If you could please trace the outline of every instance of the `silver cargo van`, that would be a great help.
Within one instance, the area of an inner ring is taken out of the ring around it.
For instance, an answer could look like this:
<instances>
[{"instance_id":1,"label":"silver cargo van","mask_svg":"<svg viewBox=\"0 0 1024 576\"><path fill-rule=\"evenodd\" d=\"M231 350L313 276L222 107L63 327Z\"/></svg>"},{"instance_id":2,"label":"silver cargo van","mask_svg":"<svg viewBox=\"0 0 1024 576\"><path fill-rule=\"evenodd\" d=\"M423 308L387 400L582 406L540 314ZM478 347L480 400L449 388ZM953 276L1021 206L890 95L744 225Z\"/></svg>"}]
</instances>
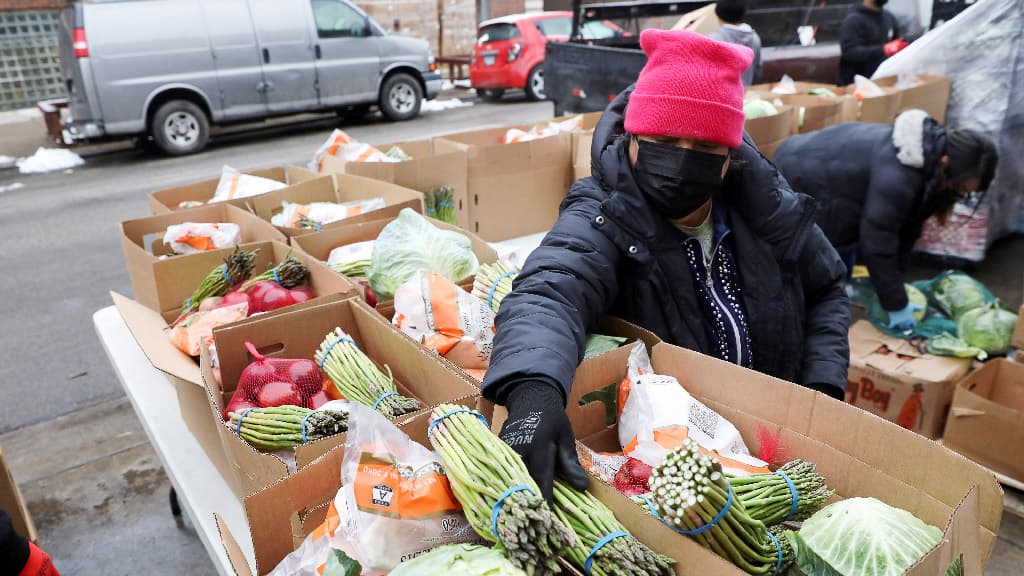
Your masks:
<instances>
[{"instance_id":1,"label":"silver cargo van","mask_svg":"<svg viewBox=\"0 0 1024 576\"><path fill-rule=\"evenodd\" d=\"M390 120L404 120L417 116L423 97L434 98L442 84L429 45L423 40L386 34L373 20L347 0L85 0L69 4L61 15L60 56L69 97L63 136L67 142L136 135L150 138L165 154L180 155L200 151L208 141L210 125L262 119L272 116L319 110L367 109L375 104Z\"/></svg>"}]
</instances>

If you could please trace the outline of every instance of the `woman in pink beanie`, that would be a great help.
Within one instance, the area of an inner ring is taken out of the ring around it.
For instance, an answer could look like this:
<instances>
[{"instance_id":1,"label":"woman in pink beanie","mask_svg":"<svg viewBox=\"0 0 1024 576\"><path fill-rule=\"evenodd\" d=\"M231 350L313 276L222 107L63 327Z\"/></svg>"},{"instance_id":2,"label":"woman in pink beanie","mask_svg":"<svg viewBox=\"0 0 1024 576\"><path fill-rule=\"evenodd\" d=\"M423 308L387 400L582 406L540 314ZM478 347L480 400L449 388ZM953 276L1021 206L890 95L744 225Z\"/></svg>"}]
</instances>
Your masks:
<instances>
[{"instance_id":1,"label":"woman in pink beanie","mask_svg":"<svg viewBox=\"0 0 1024 576\"><path fill-rule=\"evenodd\" d=\"M747 47L718 42L688 31L645 30L640 39L648 60L636 83L610 104L596 129L592 149L593 176L577 181L562 204L558 221L537 250L532 253L499 310L494 346L482 393L509 410L509 418L500 434L525 460L535 479L549 497L555 472L579 488L588 480L577 460L572 433L564 408L576 367L584 355L586 336L607 313L647 328L668 342L797 383L836 398L843 397L847 373L849 308L843 285L846 267L814 222L813 200L795 193L744 133L742 75L753 57Z\"/></svg>"}]
</instances>

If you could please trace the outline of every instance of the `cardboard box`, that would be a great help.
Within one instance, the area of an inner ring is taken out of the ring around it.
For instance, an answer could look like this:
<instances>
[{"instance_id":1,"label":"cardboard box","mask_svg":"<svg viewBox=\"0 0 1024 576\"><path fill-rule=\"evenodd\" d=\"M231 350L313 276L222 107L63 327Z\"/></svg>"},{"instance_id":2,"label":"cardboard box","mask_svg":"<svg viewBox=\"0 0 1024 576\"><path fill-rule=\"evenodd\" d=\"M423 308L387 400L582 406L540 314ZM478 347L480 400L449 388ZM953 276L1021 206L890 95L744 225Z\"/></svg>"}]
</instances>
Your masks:
<instances>
[{"instance_id":1,"label":"cardboard box","mask_svg":"<svg viewBox=\"0 0 1024 576\"><path fill-rule=\"evenodd\" d=\"M948 76L918 75L916 85L909 88L895 88L900 78L896 77L887 77L872 80L877 84L884 87L893 87L898 91L900 100L897 113L912 109L922 109L941 124L944 124L951 90L951 80Z\"/></svg>"},{"instance_id":2,"label":"cardboard box","mask_svg":"<svg viewBox=\"0 0 1024 576\"><path fill-rule=\"evenodd\" d=\"M469 227L469 211L467 173L467 160L465 152L453 150L443 153L435 153L432 144L428 139L419 141L399 142L377 146L383 153L396 145L413 158L403 162L347 162L341 158L328 156L324 158L321 169L322 173L350 174L387 182L424 193L445 185L453 187L456 218L460 227Z\"/></svg>"},{"instance_id":3,"label":"cardboard box","mask_svg":"<svg viewBox=\"0 0 1024 576\"><path fill-rule=\"evenodd\" d=\"M479 389L457 372L455 366L431 353L393 327L359 298L350 298L316 306L310 306L292 311L286 310L252 318L214 330L214 337L220 362L221 384L214 379L207 352L202 357L203 382L210 396L211 417L217 422L223 448L235 474L243 497L286 477L289 473L288 465L275 455L257 451L221 423L221 415L231 398L243 370L252 360L243 344L250 342L269 357L296 358L312 358L328 333L340 326L385 373L389 367L399 393L420 400L423 411L444 402L475 401ZM295 451L295 464L300 469L330 450L343 445L346 436L342 434L297 447ZM397 419L402 422L412 419L412 414Z\"/></svg>"},{"instance_id":4,"label":"cardboard box","mask_svg":"<svg viewBox=\"0 0 1024 576\"><path fill-rule=\"evenodd\" d=\"M173 376L201 386L199 367L195 359L182 352L171 343L166 332L168 327L179 315L182 305L204 278L230 253L231 249L223 249L159 261L152 265L156 294L136 294L136 297L154 304L147 305L112 292L114 302L134 337L154 367ZM281 262L290 255L302 261L310 269L310 284L318 297L311 302L329 298L349 297L358 292L356 287L322 263L279 242L261 242L240 245L245 250L258 250L256 258L256 271L261 272Z\"/></svg>"},{"instance_id":5,"label":"cardboard box","mask_svg":"<svg viewBox=\"0 0 1024 576\"><path fill-rule=\"evenodd\" d=\"M829 89L837 95L841 95L845 92L844 88L831 84L818 83L814 82L796 81L794 83L796 90L796 94L806 94L812 90L817 89ZM776 88L780 86L780 83L762 83L764 84L751 85L745 89L749 92L755 92L761 94L785 95L782 93L773 92Z\"/></svg>"},{"instance_id":6,"label":"cardboard box","mask_svg":"<svg viewBox=\"0 0 1024 576\"><path fill-rule=\"evenodd\" d=\"M2 449L0 449L0 510L7 512L11 519L14 530L19 534L34 543L39 543L37 530L29 513L23 497L13 476L6 462Z\"/></svg>"},{"instance_id":7,"label":"cardboard box","mask_svg":"<svg viewBox=\"0 0 1024 576\"><path fill-rule=\"evenodd\" d=\"M796 95L774 95L783 103L794 107L795 111L793 115L794 124L793 133L800 134L823 129L832 126L840 124L843 118L843 99L834 99L803 94ZM801 115L804 123L800 124Z\"/></svg>"},{"instance_id":8,"label":"cardboard box","mask_svg":"<svg viewBox=\"0 0 1024 576\"><path fill-rule=\"evenodd\" d=\"M283 202L306 204L314 202L346 202L381 197L387 205L383 208L355 215L342 220L323 225L321 229L337 228L348 223L369 221L397 215L403 208L410 208L420 213L424 212L422 193L395 184L363 177L346 174L329 174L250 199L250 207L255 214L268 222L283 210ZM278 230L289 237L310 233L315 230L277 226Z\"/></svg>"},{"instance_id":9,"label":"cardboard box","mask_svg":"<svg viewBox=\"0 0 1024 576\"><path fill-rule=\"evenodd\" d=\"M526 142L503 144L503 138L511 127L528 131L534 125L522 125L448 135L434 139L435 152L442 153L450 151L463 151L467 154L469 202L469 230L489 241L499 241L548 230L552 227L557 219L559 205L566 195L572 180L572 134L565 133Z\"/></svg>"},{"instance_id":10,"label":"cardboard box","mask_svg":"<svg viewBox=\"0 0 1024 576\"><path fill-rule=\"evenodd\" d=\"M721 27L721 22L715 12L715 5L713 3L692 11L682 16L676 24L672 26L672 30L689 30L704 35L709 35Z\"/></svg>"},{"instance_id":11,"label":"cardboard box","mask_svg":"<svg viewBox=\"0 0 1024 576\"><path fill-rule=\"evenodd\" d=\"M208 202L213 196L221 177L214 178L190 184L153 192L147 197L152 214L156 215L181 209L180 204L186 201ZM289 184L295 184L320 176L315 172L298 166L284 166L264 169L242 171L242 173L261 177ZM243 208L248 208L247 198L226 201L226 203Z\"/></svg>"},{"instance_id":12,"label":"cardboard box","mask_svg":"<svg viewBox=\"0 0 1024 576\"><path fill-rule=\"evenodd\" d=\"M860 320L852 326L849 333L850 351L850 364L846 394L847 402L934 440L941 435L952 399L955 385L970 370L971 360L925 354L906 340L888 336L878 331L868 321Z\"/></svg>"},{"instance_id":13,"label":"cardboard box","mask_svg":"<svg viewBox=\"0 0 1024 576\"><path fill-rule=\"evenodd\" d=\"M792 106L784 105L778 107L779 114L753 119L746 119L744 127L754 141L758 148L765 157L771 159L777 150L786 139L793 134L796 125L795 110Z\"/></svg>"},{"instance_id":14,"label":"cardboard box","mask_svg":"<svg viewBox=\"0 0 1024 576\"><path fill-rule=\"evenodd\" d=\"M267 222L247 211L226 203L219 203L191 209L168 212L160 215L121 222L121 242L132 285L133 292L140 303L155 308L159 308L157 297L157 281L155 269L158 263L167 261L166 256L177 258L163 242L163 236L168 226L189 222L206 223L234 223L240 227L240 243L248 243L270 241L287 242L286 237Z\"/></svg>"},{"instance_id":15,"label":"cardboard box","mask_svg":"<svg viewBox=\"0 0 1024 576\"><path fill-rule=\"evenodd\" d=\"M995 471L1019 482L1024 482L1024 458L1021 451L1024 446L1024 365L999 358L991 360L959 382L956 388L949 417L946 424L943 441L946 446Z\"/></svg>"},{"instance_id":16,"label":"cardboard box","mask_svg":"<svg viewBox=\"0 0 1024 576\"><path fill-rule=\"evenodd\" d=\"M591 149L593 138L593 130L587 132L575 133L572 135L573 159L573 177L574 181L591 176L591 168L592 164Z\"/></svg>"},{"instance_id":17,"label":"cardboard box","mask_svg":"<svg viewBox=\"0 0 1024 576\"><path fill-rule=\"evenodd\" d=\"M1024 355L1018 351L1024 349L1024 321L1019 320L1016 325L1014 333L1012 338L1011 345L1018 350L1017 355L1017 360L1020 362L1024 362ZM1024 317L1024 305L1022 305L1018 311L1018 319Z\"/></svg>"},{"instance_id":18,"label":"cardboard box","mask_svg":"<svg viewBox=\"0 0 1024 576\"><path fill-rule=\"evenodd\" d=\"M880 86L886 94L879 96L869 97L858 101L855 96L856 86L852 84L844 88L844 93L854 99L853 105L844 109L845 113L844 121L857 121L867 123L873 123L892 124L900 109L901 101L901 92L892 87Z\"/></svg>"}]
</instances>

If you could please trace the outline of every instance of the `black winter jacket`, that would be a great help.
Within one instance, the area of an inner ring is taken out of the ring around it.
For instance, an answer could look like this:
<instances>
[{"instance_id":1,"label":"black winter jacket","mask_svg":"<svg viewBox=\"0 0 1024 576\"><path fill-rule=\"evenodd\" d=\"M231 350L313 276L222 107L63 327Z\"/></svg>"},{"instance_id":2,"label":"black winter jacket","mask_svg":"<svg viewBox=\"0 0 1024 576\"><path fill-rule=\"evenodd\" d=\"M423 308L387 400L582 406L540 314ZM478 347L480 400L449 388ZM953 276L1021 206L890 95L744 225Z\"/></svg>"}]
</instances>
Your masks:
<instances>
[{"instance_id":1,"label":"black winter jacket","mask_svg":"<svg viewBox=\"0 0 1024 576\"><path fill-rule=\"evenodd\" d=\"M530 380L546 381L567 393L585 350L585 336L603 314L609 313L649 329L665 341L707 354L714 352L703 327L693 276L677 232L671 222L653 210L635 184L624 149L623 118L631 87L610 104L596 129L592 151L593 176L576 182L561 206L559 219L539 247L531 254L496 316L497 332L483 391L486 397L501 404L515 385ZM813 199L793 192L746 135L741 146L732 152L733 168L727 176L720 199L728 208L735 260L739 272L753 352L753 369L841 396L847 378L849 309L842 283L846 268L813 220Z\"/></svg>"},{"instance_id":2,"label":"black winter jacket","mask_svg":"<svg viewBox=\"0 0 1024 576\"><path fill-rule=\"evenodd\" d=\"M945 130L920 111L911 111L900 115L893 126L878 124L849 123L788 138L777 151L774 161L780 172L797 192L813 196L818 203L817 223L834 246L841 251L858 248L862 262L868 267L881 303L886 310L899 310L906 306L907 300L903 285L907 261L925 220L939 209L938 192L934 190L940 170L940 160L946 148Z\"/></svg>"},{"instance_id":3,"label":"black winter jacket","mask_svg":"<svg viewBox=\"0 0 1024 576\"><path fill-rule=\"evenodd\" d=\"M852 83L855 75L859 74L869 78L885 59L884 44L900 36L898 26L893 14L884 10L878 11L872 10L862 5L853 6L841 25L840 34L841 57L839 63L837 84L843 86Z\"/></svg>"}]
</instances>

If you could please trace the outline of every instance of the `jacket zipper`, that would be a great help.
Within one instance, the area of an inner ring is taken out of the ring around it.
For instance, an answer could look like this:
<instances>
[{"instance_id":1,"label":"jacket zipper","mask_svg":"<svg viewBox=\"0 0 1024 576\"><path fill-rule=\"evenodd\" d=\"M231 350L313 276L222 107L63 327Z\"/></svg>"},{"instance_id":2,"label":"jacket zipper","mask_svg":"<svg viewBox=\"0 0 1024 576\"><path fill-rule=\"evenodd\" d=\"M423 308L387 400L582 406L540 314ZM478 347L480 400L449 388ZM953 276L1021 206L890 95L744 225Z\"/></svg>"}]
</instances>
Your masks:
<instances>
[{"instance_id":1,"label":"jacket zipper","mask_svg":"<svg viewBox=\"0 0 1024 576\"><path fill-rule=\"evenodd\" d=\"M707 276L706 283L716 303L728 320L733 333L736 344L737 356L734 363L741 365L743 354L742 348L743 344L739 328L737 323L730 310L720 298L715 288L712 273L714 266L715 259L722 241L728 233L725 233L715 244L710 261L706 267Z\"/></svg>"}]
</instances>

